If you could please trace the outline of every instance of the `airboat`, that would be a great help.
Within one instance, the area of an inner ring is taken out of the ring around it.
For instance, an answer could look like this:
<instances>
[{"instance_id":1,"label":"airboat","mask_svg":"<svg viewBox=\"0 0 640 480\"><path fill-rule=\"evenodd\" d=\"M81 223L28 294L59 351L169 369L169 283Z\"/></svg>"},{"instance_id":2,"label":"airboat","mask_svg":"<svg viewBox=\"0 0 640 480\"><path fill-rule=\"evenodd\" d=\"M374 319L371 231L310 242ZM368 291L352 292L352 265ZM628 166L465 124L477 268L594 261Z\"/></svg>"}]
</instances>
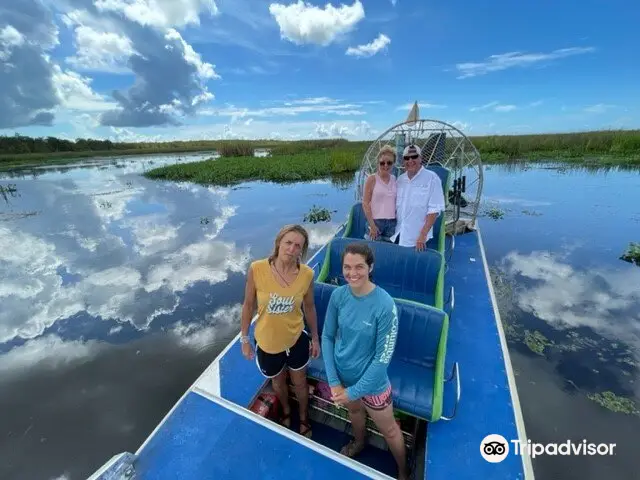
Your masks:
<instances>
[{"instance_id":1,"label":"airboat","mask_svg":"<svg viewBox=\"0 0 640 480\"><path fill-rule=\"evenodd\" d=\"M314 294L320 333L331 292L345 281L341 276L340 255L346 244L355 241L368 242L375 254L374 282L387 290L395 300L400 318L396 349L389 368L397 420L403 432L412 479L533 479L533 469L525 448L514 449L514 443L527 444L527 440L514 377L490 277L477 219L483 184L482 159L470 140L456 127L440 121L420 119L417 101L406 120L384 131L368 148L356 177L355 200L348 216L331 239L306 262L314 269ZM254 364L242 358L239 333L203 372L136 451L117 453L91 476L91 480L130 478L141 479L236 479L257 478L292 479L361 478L388 479L396 477L396 464L375 424L368 419L367 447L352 459L340 454L340 448L349 440L351 428L347 412L328 398L323 358L313 359L308 366L309 412L313 430L311 439L298 434L293 395L291 428L280 425L272 413L278 400ZM383 145L392 145L398 153L394 173L402 174L402 149L409 144L421 146L423 167L435 172L442 182L447 206L434 225L434 235L423 252L380 241L365 240L366 223L362 207L363 182L377 168L377 153Z\"/></svg>"}]
</instances>

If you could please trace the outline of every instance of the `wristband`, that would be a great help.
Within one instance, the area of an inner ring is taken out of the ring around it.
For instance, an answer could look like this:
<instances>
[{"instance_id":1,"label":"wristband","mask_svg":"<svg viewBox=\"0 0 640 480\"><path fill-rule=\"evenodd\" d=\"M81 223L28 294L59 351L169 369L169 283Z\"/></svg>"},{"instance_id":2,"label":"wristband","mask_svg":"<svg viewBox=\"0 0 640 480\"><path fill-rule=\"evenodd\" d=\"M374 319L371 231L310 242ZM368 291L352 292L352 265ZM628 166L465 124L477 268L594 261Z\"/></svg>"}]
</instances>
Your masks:
<instances>
[{"instance_id":1,"label":"wristband","mask_svg":"<svg viewBox=\"0 0 640 480\"><path fill-rule=\"evenodd\" d=\"M248 335L246 336L241 336L240 340L242 344L243 343L249 343L250 341L250 339Z\"/></svg>"}]
</instances>

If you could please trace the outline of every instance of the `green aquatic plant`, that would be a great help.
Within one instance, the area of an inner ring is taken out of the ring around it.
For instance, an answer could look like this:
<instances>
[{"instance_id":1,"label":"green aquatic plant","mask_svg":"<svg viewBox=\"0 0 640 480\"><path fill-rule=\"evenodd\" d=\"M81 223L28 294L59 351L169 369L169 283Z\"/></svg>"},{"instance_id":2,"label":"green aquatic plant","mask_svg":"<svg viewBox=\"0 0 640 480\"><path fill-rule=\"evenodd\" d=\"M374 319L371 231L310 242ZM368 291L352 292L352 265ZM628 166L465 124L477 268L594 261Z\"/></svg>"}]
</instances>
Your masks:
<instances>
[{"instance_id":1,"label":"green aquatic plant","mask_svg":"<svg viewBox=\"0 0 640 480\"><path fill-rule=\"evenodd\" d=\"M329 177L349 171L354 172L359 168L362 156L355 151L318 150L313 152L306 152L290 155L273 155L269 157L224 157L195 162L170 165L149 170L144 174L147 178L180 181L189 181L202 184L212 184L224 186L231 186L244 181L269 181L279 183L284 183L306 181Z\"/></svg>"},{"instance_id":2,"label":"green aquatic plant","mask_svg":"<svg viewBox=\"0 0 640 480\"><path fill-rule=\"evenodd\" d=\"M524 341L528 348L535 353L539 355L544 355L545 348L554 344L537 330L532 332L528 330L525 330L524 335Z\"/></svg>"},{"instance_id":3,"label":"green aquatic plant","mask_svg":"<svg viewBox=\"0 0 640 480\"><path fill-rule=\"evenodd\" d=\"M325 208L321 208L314 205L307 214L304 215L304 222L317 223L322 222L326 222L331 220L331 214L336 212L335 210L332 212Z\"/></svg>"},{"instance_id":4,"label":"green aquatic plant","mask_svg":"<svg viewBox=\"0 0 640 480\"><path fill-rule=\"evenodd\" d=\"M623 260L631 263L635 263L636 265L640 266L640 243L631 242L628 247L626 252L619 258Z\"/></svg>"},{"instance_id":5,"label":"green aquatic plant","mask_svg":"<svg viewBox=\"0 0 640 480\"><path fill-rule=\"evenodd\" d=\"M486 215L495 220L502 219L504 216L505 212L502 210L496 207L491 207L491 208L487 210Z\"/></svg>"},{"instance_id":6,"label":"green aquatic plant","mask_svg":"<svg viewBox=\"0 0 640 480\"><path fill-rule=\"evenodd\" d=\"M623 413L633 415L640 415L640 411L638 409L634 400L616 395L616 394L610 391L606 391L600 393L588 394L587 397L601 406L617 413Z\"/></svg>"}]
</instances>

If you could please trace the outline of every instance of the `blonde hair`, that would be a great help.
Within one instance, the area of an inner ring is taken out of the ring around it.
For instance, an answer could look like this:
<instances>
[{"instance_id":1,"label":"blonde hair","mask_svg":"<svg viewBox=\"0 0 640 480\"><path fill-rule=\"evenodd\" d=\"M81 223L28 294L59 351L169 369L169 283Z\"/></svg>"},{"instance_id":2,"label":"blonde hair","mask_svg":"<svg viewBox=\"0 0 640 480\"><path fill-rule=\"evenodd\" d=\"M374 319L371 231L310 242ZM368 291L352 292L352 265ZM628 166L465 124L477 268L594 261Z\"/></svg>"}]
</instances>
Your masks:
<instances>
[{"instance_id":1,"label":"blonde hair","mask_svg":"<svg viewBox=\"0 0 640 480\"><path fill-rule=\"evenodd\" d=\"M387 155L393 156L393 160L395 163L396 159L396 152L394 148L390 145L387 144L382 147L381 148L378 153L377 157L378 161L382 156Z\"/></svg>"},{"instance_id":2,"label":"blonde hair","mask_svg":"<svg viewBox=\"0 0 640 480\"><path fill-rule=\"evenodd\" d=\"M269 262L270 263L274 262L278 255L280 244L283 238L287 233L294 232L302 235L304 239L301 256L297 261L298 266L300 263L301 259L304 259L307 253L309 245L309 237L308 233L305 228L300 225L296 224L292 224L283 226L278 233L275 239L274 245L274 249L272 253L268 258Z\"/></svg>"}]
</instances>

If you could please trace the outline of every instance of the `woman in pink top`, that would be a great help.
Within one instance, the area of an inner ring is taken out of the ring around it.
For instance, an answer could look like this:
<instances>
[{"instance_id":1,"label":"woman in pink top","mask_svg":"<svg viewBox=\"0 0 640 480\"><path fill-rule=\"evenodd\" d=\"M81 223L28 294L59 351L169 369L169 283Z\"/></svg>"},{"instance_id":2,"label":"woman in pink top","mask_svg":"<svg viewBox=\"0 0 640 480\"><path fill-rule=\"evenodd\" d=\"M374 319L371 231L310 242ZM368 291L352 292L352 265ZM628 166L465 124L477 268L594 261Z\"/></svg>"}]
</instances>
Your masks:
<instances>
[{"instance_id":1,"label":"woman in pink top","mask_svg":"<svg viewBox=\"0 0 640 480\"><path fill-rule=\"evenodd\" d=\"M396 155L394 149L388 145L384 145L378 153L378 161L377 172L369 176L365 182L363 200L363 207L369 226L368 238L374 240L390 241L390 237L394 235L396 226L396 199L397 189L395 176L391 174Z\"/></svg>"}]
</instances>

